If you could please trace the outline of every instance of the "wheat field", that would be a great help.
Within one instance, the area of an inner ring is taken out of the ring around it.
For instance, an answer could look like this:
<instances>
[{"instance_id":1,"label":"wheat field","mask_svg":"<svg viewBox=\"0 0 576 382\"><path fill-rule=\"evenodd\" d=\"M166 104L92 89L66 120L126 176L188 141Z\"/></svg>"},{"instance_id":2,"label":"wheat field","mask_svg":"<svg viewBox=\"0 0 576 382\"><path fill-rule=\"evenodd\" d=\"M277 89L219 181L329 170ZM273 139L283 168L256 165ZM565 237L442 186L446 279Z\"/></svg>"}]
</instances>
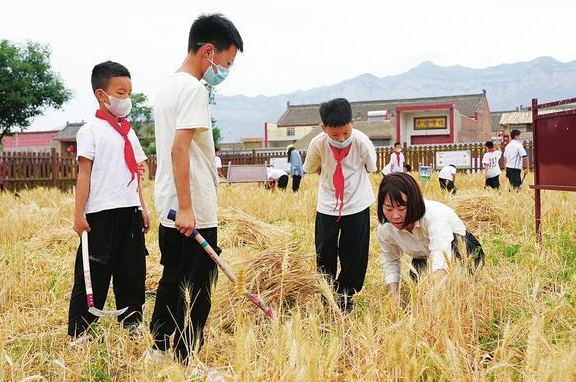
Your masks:
<instances>
[{"instance_id":1,"label":"wheat field","mask_svg":"<svg viewBox=\"0 0 576 382\"><path fill-rule=\"evenodd\" d=\"M377 223L375 204L371 210L372 228L368 272L363 291L357 295L355 311L343 316L337 309L328 285L315 273L314 222L318 176L306 176L299 193L268 191L255 184L219 186L219 241L223 257L236 270L240 285L235 287L221 273L213 295L213 307L206 330L206 344L186 368L167 357L160 362L146 363L144 354L152 342L149 334L133 339L111 318L102 318L94 329L95 339L72 347L66 333L68 304L73 278L73 264L79 239L72 230L74 195L49 188L0 194L0 381L205 381L207 366L221 373L228 381L576 381L576 193L543 192L543 244L535 242L533 191L525 187L518 193L508 192L505 179L501 193L483 191L483 174L461 175L457 180L458 194L452 197L440 191L435 177L422 187L426 198L444 202L454 208L482 244L486 254L486 266L472 277L454 263L448 278L438 283L426 276L416 287L407 276L407 266L403 266L402 298L407 306L400 310L388 299L379 262L379 246L375 233ZM157 238L157 219L153 210L153 184L147 181L144 188L154 226L146 238L148 247L145 318L148 324L154 304L154 295L161 271ZM240 295L242 286L255 291L276 310L275 319L269 320ZM381 175L372 175L375 190ZM321 295L328 297L329 305L321 304ZM114 307L112 292L106 306Z\"/></svg>"}]
</instances>

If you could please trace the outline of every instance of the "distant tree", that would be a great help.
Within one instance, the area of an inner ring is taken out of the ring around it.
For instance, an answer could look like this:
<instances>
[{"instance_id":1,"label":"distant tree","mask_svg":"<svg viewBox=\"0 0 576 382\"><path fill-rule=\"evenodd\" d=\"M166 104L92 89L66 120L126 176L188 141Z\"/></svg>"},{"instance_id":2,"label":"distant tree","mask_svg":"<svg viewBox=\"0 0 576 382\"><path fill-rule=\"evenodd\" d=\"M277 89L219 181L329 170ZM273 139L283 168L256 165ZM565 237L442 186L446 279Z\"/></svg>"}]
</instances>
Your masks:
<instances>
[{"instance_id":1,"label":"distant tree","mask_svg":"<svg viewBox=\"0 0 576 382\"><path fill-rule=\"evenodd\" d=\"M71 91L67 89L59 75L51 69L50 60L50 50L47 46L34 42L29 42L19 45L6 40L0 40L0 142L5 135L11 135L16 132L16 129L25 130L29 127L35 117L42 115L47 108L61 109L62 105L71 99L72 95Z\"/></svg>"},{"instance_id":2,"label":"distant tree","mask_svg":"<svg viewBox=\"0 0 576 382\"><path fill-rule=\"evenodd\" d=\"M147 104L149 98L143 93L134 93L131 95L132 103L132 109L128 117L129 120L134 130L137 134L140 140L142 147L146 154L155 154L156 150L153 120L153 112L152 107Z\"/></svg>"},{"instance_id":3,"label":"distant tree","mask_svg":"<svg viewBox=\"0 0 576 382\"><path fill-rule=\"evenodd\" d=\"M217 125L217 120L213 118L211 119L212 123L212 130L213 136L214 146L217 147L220 145L221 139L221 131L219 127Z\"/></svg>"}]
</instances>

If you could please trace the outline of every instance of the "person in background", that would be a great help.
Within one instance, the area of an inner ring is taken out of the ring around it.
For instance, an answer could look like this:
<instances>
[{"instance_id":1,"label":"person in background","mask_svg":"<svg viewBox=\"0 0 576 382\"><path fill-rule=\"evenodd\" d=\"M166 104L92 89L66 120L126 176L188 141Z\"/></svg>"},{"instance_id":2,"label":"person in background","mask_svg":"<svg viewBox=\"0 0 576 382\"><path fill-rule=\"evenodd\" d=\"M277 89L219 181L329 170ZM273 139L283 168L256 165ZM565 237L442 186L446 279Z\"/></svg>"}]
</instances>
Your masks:
<instances>
[{"instance_id":1,"label":"person in background","mask_svg":"<svg viewBox=\"0 0 576 382\"><path fill-rule=\"evenodd\" d=\"M222 177L222 161L220 155L220 151L219 147L216 147L215 150L214 164L218 177Z\"/></svg>"},{"instance_id":2,"label":"person in background","mask_svg":"<svg viewBox=\"0 0 576 382\"><path fill-rule=\"evenodd\" d=\"M455 165L451 164L443 167L440 171L438 176L439 180L440 188L446 190L452 194L456 194L456 188L454 183L455 181L457 170Z\"/></svg>"},{"instance_id":3,"label":"person in background","mask_svg":"<svg viewBox=\"0 0 576 382\"><path fill-rule=\"evenodd\" d=\"M483 156L482 163L484 165L485 175L485 187L493 189L500 189L500 184L499 177L501 172L500 168L499 161L502 155L502 151L494 149L494 143L491 141L487 141L485 144L487 151Z\"/></svg>"},{"instance_id":4,"label":"person in background","mask_svg":"<svg viewBox=\"0 0 576 382\"><path fill-rule=\"evenodd\" d=\"M279 169L275 169L271 166L266 168L267 178L267 188L271 190L275 188L276 184L280 190L284 191L287 187L288 182L289 178L287 173L283 170Z\"/></svg>"},{"instance_id":5,"label":"person in background","mask_svg":"<svg viewBox=\"0 0 576 382\"><path fill-rule=\"evenodd\" d=\"M405 172L405 158L402 152L402 146L400 142L396 142L394 146L394 152L391 154L389 163L391 164L390 171L392 173L401 172Z\"/></svg>"},{"instance_id":6,"label":"person in background","mask_svg":"<svg viewBox=\"0 0 576 382\"><path fill-rule=\"evenodd\" d=\"M506 171L506 176L509 180L510 184L516 192L518 191L522 183L521 173L524 166L524 173L527 174L530 170L530 166L527 153L522 144L520 136L521 132L515 129L511 131L510 137L511 139L507 145L504 152L504 159Z\"/></svg>"},{"instance_id":7,"label":"person in background","mask_svg":"<svg viewBox=\"0 0 576 382\"><path fill-rule=\"evenodd\" d=\"M304 174L302 164L302 160L299 151L295 149L291 144L287 151L288 161L290 164L291 169L290 170L290 174L292 178L292 188L293 192L297 192L299 189L301 180Z\"/></svg>"}]
</instances>

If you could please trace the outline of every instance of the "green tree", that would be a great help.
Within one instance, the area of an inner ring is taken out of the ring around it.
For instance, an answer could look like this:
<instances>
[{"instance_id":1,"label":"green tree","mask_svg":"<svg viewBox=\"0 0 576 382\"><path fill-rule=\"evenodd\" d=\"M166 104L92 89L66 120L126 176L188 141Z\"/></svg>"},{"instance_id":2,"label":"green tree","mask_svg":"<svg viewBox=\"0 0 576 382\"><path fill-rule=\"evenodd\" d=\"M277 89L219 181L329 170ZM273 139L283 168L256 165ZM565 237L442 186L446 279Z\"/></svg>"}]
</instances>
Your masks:
<instances>
[{"instance_id":1,"label":"green tree","mask_svg":"<svg viewBox=\"0 0 576 382\"><path fill-rule=\"evenodd\" d=\"M131 95L132 103L132 108L128 118L134 130L137 134L140 140L142 147L146 154L155 154L156 150L153 121L153 114L152 107L147 104L149 98L143 93L134 93Z\"/></svg>"},{"instance_id":2,"label":"green tree","mask_svg":"<svg viewBox=\"0 0 576 382\"><path fill-rule=\"evenodd\" d=\"M0 40L0 142L5 135L12 135L16 129L24 130L28 128L34 118L42 114L49 107L60 109L64 103L71 99L72 95L71 91L66 88L60 76L51 69L50 60L50 50L47 46L34 42L28 42L21 45L15 44L7 40Z\"/></svg>"},{"instance_id":3,"label":"green tree","mask_svg":"<svg viewBox=\"0 0 576 382\"><path fill-rule=\"evenodd\" d=\"M216 147L218 147L221 141L221 131L219 127L217 125L217 120L213 118L211 118L212 125L212 129L214 145Z\"/></svg>"}]
</instances>

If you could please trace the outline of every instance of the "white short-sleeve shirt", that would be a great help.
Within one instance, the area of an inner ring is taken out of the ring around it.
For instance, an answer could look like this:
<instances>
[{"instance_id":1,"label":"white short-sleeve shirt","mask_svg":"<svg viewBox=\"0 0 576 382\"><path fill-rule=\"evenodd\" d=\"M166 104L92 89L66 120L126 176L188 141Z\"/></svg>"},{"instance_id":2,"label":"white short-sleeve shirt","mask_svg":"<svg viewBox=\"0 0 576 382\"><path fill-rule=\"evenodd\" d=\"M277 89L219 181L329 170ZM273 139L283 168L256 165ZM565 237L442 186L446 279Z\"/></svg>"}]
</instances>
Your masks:
<instances>
[{"instance_id":1,"label":"white short-sleeve shirt","mask_svg":"<svg viewBox=\"0 0 576 382\"><path fill-rule=\"evenodd\" d=\"M353 128L352 133L352 146L348 154L341 162L345 181L344 196L344 206L342 210L342 216L355 214L364 210L374 202L375 198L368 173L377 171L375 149L369 138L363 133ZM309 173L315 173L321 167L320 181L318 193L317 211L326 215L339 216L339 208L335 208L337 203L333 181L333 177L336 167L336 161L328 143L328 136L323 132L312 139L309 145L304 165L304 172Z\"/></svg>"},{"instance_id":2,"label":"white short-sleeve shirt","mask_svg":"<svg viewBox=\"0 0 576 382\"><path fill-rule=\"evenodd\" d=\"M488 178L492 178L500 175L501 171L500 168L499 161L503 153L499 150L489 151L483 155L482 164L484 164L487 171L485 176Z\"/></svg>"},{"instance_id":3,"label":"white short-sleeve shirt","mask_svg":"<svg viewBox=\"0 0 576 382\"><path fill-rule=\"evenodd\" d=\"M395 151L390 155L390 159L389 163L391 167L390 166L390 171L391 173L400 172L404 172L404 169L405 159L404 155L401 151L398 156Z\"/></svg>"},{"instance_id":4,"label":"white short-sleeve shirt","mask_svg":"<svg viewBox=\"0 0 576 382\"><path fill-rule=\"evenodd\" d=\"M132 175L127 167L124 155L125 141L121 134L107 121L94 117L80 128L76 136L77 144L77 157L83 157L92 161L92 165L89 194L85 207L86 214L112 209L128 207L141 207L138 189L137 175L131 183ZM147 159L142 149L134 130L130 129L128 137L133 149L136 161L140 163Z\"/></svg>"},{"instance_id":5,"label":"white short-sleeve shirt","mask_svg":"<svg viewBox=\"0 0 576 382\"><path fill-rule=\"evenodd\" d=\"M446 166L445 166L440 170L439 175L438 175L440 179L444 179L448 180L453 181L453 177L457 172L456 168L452 166L448 165Z\"/></svg>"},{"instance_id":6,"label":"white short-sleeve shirt","mask_svg":"<svg viewBox=\"0 0 576 382\"><path fill-rule=\"evenodd\" d=\"M172 147L176 130L185 129L194 129L195 133L190 146L190 188L197 229L217 227L217 193L215 185L218 184L214 158L215 154L207 90L201 82L190 74L182 72L178 72L170 75L158 93L154 106L155 131L157 158L157 166L155 184L155 203L160 222L164 227L174 227L174 222L166 218L170 209L178 210L178 202L172 167Z\"/></svg>"},{"instance_id":7,"label":"white short-sleeve shirt","mask_svg":"<svg viewBox=\"0 0 576 382\"><path fill-rule=\"evenodd\" d=\"M505 149L504 154L506 161L506 167L516 169L523 169L523 157L527 157L527 153L522 144L519 140L514 139L510 141L507 145Z\"/></svg>"}]
</instances>

